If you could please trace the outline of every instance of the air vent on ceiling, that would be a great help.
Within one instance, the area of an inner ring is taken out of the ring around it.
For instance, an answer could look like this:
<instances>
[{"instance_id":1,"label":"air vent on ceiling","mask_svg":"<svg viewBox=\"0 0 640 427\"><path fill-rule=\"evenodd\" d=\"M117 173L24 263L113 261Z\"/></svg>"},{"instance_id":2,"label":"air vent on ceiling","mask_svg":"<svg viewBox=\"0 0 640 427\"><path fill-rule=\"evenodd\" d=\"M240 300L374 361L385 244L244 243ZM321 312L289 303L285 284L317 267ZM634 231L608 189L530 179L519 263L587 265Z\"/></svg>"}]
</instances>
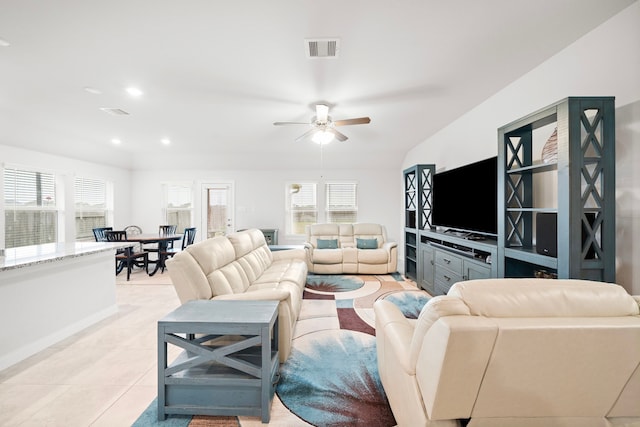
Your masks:
<instances>
[{"instance_id":1,"label":"air vent on ceiling","mask_svg":"<svg viewBox=\"0 0 640 427\"><path fill-rule=\"evenodd\" d=\"M109 114L116 115L129 115L129 113L121 109L117 108L114 108L102 107L99 109Z\"/></svg>"},{"instance_id":2,"label":"air vent on ceiling","mask_svg":"<svg viewBox=\"0 0 640 427\"><path fill-rule=\"evenodd\" d=\"M309 58L335 58L338 56L340 44L340 40L336 38L328 39L330 38L325 38L321 39L305 39L305 44L306 56Z\"/></svg>"}]
</instances>

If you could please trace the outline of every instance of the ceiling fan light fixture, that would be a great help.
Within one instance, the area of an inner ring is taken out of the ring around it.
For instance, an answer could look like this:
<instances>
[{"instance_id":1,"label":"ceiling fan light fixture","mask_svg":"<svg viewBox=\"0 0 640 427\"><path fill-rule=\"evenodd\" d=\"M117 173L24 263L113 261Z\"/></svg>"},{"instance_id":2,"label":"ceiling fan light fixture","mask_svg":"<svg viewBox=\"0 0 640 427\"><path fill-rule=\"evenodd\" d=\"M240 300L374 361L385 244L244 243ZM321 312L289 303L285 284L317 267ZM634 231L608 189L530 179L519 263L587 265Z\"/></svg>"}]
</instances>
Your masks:
<instances>
[{"instance_id":1,"label":"ceiling fan light fixture","mask_svg":"<svg viewBox=\"0 0 640 427\"><path fill-rule=\"evenodd\" d=\"M324 145L329 143L333 141L335 135L331 132L326 130L320 130L316 132L315 132L312 137L312 141L320 145Z\"/></svg>"},{"instance_id":2,"label":"ceiling fan light fixture","mask_svg":"<svg viewBox=\"0 0 640 427\"><path fill-rule=\"evenodd\" d=\"M327 123L328 119L328 115L329 109L328 105L321 104L317 104L316 107L316 119L319 123L323 123L323 124Z\"/></svg>"}]
</instances>

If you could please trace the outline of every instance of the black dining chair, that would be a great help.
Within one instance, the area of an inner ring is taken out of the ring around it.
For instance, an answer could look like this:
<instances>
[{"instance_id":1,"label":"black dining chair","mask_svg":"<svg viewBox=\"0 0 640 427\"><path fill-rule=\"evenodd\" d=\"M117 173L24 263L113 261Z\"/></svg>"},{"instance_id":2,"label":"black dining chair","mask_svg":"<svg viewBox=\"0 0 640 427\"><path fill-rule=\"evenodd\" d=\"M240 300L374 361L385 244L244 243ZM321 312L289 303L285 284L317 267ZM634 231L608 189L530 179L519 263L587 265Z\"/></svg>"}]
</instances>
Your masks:
<instances>
[{"instance_id":1,"label":"black dining chair","mask_svg":"<svg viewBox=\"0 0 640 427\"><path fill-rule=\"evenodd\" d=\"M142 234L142 228L136 225L130 225L126 227L125 226L124 230L127 234L127 236L138 235ZM138 243L138 249L135 250L137 251L142 251L144 248L142 243Z\"/></svg>"},{"instance_id":2,"label":"black dining chair","mask_svg":"<svg viewBox=\"0 0 640 427\"><path fill-rule=\"evenodd\" d=\"M176 234L177 226L175 225L160 225L159 228L159 235L162 236L166 236ZM169 241L168 243L167 241L167 249L173 249L174 245L173 246L173 241Z\"/></svg>"},{"instance_id":3,"label":"black dining chair","mask_svg":"<svg viewBox=\"0 0 640 427\"><path fill-rule=\"evenodd\" d=\"M174 255L179 252L183 250L188 246L194 243L197 230L195 227L189 227L184 229L184 232L182 240L182 244L180 249L176 248L170 248L165 252L161 253L165 259ZM162 272L164 272L164 263L162 266Z\"/></svg>"},{"instance_id":4,"label":"black dining chair","mask_svg":"<svg viewBox=\"0 0 640 427\"><path fill-rule=\"evenodd\" d=\"M117 250L115 259L116 261L116 275L120 273L126 265L127 271L127 281L129 281L132 268L134 265L138 265L137 263L141 262L143 267L148 275L148 252L144 251L139 252L135 251L133 245L125 248ZM113 242L126 241L127 235L125 230L116 231L110 230L112 231L105 231L106 241Z\"/></svg>"},{"instance_id":5,"label":"black dining chair","mask_svg":"<svg viewBox=\"0 0 640 427\"><path fill-rule=\"evenodd\" d=\"M106 242L107 240L105 234L106 231L112 231L112 227L100 227L96 228L93 228L93 232L96 242Z\"/></svg>"},{"instance_id":6,"label":"black dining chair","mask_svg":"<svg viewBox=\"0 0 640 427\"><path fill-rule=\"evenodd\" d=\"M177 225L159 225L159 235L162 236L176 234ZM159 252L158 244L154 243L151 243L144 246L144 250L148 252ZM171 242L167 242L167 248L173 248L173 241L169 241Z\"/></svg>"}]
</instances>

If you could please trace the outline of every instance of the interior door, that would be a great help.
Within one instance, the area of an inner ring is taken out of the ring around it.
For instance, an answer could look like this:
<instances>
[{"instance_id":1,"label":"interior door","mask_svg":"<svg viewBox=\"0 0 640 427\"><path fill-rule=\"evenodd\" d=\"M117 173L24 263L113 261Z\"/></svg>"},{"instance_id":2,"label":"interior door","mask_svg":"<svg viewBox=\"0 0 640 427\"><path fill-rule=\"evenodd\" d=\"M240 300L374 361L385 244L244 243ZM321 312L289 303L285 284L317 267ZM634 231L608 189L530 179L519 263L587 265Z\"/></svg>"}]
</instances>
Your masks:
<instances>
[{"instance_id":1,"label":"interior door","mask_svg":"<svg viewBox=\"0 0 640 427\"><path fill-rule=\"evenodd\" d=\"M203 186L202 196L203 204L203 230L206 230L206 237L209 238L222 235L226 235L234 231L233 183L205 183Z\"/></svg>"}]
</instances>

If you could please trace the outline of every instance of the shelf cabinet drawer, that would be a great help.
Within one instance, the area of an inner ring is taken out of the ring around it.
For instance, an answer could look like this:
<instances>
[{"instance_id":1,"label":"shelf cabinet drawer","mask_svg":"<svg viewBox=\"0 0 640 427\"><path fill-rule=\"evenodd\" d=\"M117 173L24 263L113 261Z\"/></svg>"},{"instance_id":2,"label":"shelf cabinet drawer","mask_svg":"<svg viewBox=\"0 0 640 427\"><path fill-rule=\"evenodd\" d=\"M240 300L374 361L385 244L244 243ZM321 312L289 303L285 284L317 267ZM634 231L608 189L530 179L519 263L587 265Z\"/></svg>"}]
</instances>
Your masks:
<instances>
[{"instance_id":1,"label":"shelf cabinet drawer","mask_svg":"<svg viewBox=\"0 0 640 427\"><path fill-rule=\"evenodd\" d=\"M438 267L443 267L458 275L458 276L462 276L463 272L463 262L462 257L455 255L450 252L445 251L437 250L435 256L435 262Z\"/></svg>"},{"instance_id":2,"label":"shelf cabinet drawer","mask_svg":"<svg viewBox=\"0 0 640 427\"><path fill-rule=\"evenodd\" d=\"M463 280L462 275L457 274L448 270L441 268L436 268L435 275L435 283L440 284L448 289L450 287L455 283Z\"/></svg>"}]
</instances>

